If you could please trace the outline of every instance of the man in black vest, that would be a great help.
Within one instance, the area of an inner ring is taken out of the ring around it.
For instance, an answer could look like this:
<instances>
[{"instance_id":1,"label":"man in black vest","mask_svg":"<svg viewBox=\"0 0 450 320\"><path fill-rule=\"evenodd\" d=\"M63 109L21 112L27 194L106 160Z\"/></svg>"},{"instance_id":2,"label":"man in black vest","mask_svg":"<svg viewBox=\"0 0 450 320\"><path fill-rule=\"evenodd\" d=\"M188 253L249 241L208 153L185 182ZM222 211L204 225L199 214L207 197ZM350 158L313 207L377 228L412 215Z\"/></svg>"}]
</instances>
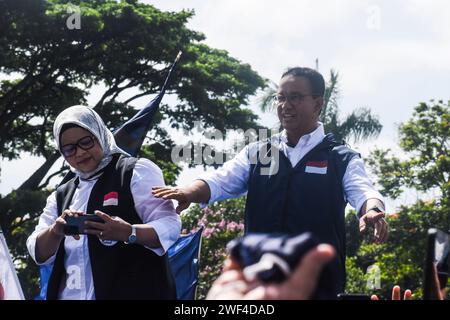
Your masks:
<instances>
[{"instance_id":1,"label":"man in black vest","mask_svg":"<svg viewBox=\"0 0 450 320\"><path fill-rule=\"evenodd\" d=\"M360 232L366 232L369 226L374 226L374 241L379 242L386 241L388 232L385 219L383 198L373 187L372 183L367 175L360 155L334 139L332 134L325 135L323 125L319 120L324 101L325 83L322 75L313 69L296 67L288 70L282 75L277 93L274 98L279 119L284 130L268 139L248 145L234 158L212 173L206 174L186 187L157 187L153 189L154 196L166 199L175 199L179 202L177 212L184 210L193 202L205 204L241 195L247 191L245 219L245 231L249 232L298 234L309 231L315 234L322 242L335 246L338 258L333 267L337 274L337 282L338 292L343 292L345 285L345 208L348 201L355 209L360 219Z\"/></svg>"}]
</instances>

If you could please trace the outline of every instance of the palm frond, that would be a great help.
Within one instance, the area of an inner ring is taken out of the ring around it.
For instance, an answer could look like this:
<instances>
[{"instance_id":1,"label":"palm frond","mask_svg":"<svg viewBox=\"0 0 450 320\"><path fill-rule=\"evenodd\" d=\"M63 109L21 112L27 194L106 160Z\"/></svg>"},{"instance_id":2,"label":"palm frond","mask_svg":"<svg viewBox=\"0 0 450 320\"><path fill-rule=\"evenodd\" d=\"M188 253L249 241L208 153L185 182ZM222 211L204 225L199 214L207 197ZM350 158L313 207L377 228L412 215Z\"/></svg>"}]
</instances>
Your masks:
<instances>
[{"instance_id":1,"label":"palm frond","mask_svg":"<svg viewBox=\"0 0 450 320\"><path fill-rule=\"evenodd\" d=\"M381 131L383 126L381 124L378 119L378 117L372 114L370 108L358 108L348 115L345 120L341 123L340 128L345 138L352 138L356 142L368 139L377 137Z\"/></svg>"},{"instance_id":2,"label":"palm frond","mask_svg":"<svg viewBox=\"0 0 450 320\"><path fill-rule=\"evenodd\" d=\"M329 110L334 112L337 108L337 101L339 97L340 92L338 83L339 81L339 73L332 69L331 68L330 75L330 79L327 84L325 89L324 98L324 104L322 110L320 121L325 120L328 115ZM331 110L330 109L335 109Z\"/></svg>"},{"instance_id":3,"label":"palm frond","mask_svg":"<svg viewBox=\"0 0 450 320\"><path fill-rule=\"evenodd\" d=\"M258 104L262 112L270 112L274 110L273 98L276 93L278 89L278 85L273 81L271 80L267 80L267 85L265 89L263 90L262 94L258 99Z\"/></svg>"}]
</instances>

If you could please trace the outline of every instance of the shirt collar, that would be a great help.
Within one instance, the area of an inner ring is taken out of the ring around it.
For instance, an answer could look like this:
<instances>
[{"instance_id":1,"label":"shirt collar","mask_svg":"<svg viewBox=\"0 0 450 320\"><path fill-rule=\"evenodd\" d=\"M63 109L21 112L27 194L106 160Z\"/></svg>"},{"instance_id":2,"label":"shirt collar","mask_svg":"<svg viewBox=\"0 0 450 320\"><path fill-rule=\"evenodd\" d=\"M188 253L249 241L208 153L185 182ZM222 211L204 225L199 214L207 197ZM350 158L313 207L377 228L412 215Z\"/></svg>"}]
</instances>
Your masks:
<instances>
[{"instance_id":1,"label":"shirt collar","mask_svg":"<svg viewBox=\"0 0 450 320\"><path fill-rule=\"evenodd\" d=\"M319 122L318 121L318 126L315 130L308 134L301 137L298 142L297 144L298 146L301 141L305 141L303 144L308 145L312 143L318 143L323 140L324 136L325 138L325 133L323 123ZM288 142L286 130L284 129L281 133L280 135L281 141L285 143L287 145Z\"/></svg>"}]
</instances>

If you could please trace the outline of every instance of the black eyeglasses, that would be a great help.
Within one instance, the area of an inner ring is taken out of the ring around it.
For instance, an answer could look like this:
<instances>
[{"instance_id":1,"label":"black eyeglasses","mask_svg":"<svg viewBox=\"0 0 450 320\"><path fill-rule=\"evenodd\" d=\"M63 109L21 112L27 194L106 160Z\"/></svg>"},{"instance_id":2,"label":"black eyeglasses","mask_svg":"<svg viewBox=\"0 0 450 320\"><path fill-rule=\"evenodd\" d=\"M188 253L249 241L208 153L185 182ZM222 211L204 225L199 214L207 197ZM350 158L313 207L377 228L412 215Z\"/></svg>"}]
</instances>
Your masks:
<instances>
[{"instance_id":1,"label":"black eyeglasses","mask_svg":"<svg viewBox=\"0 0 450 320\"><path fill-rule=\"evenodd\" d=\"M67 144L61 147L61 151L64 157L70 157L74 155L75 155L77 148L78 147L85 151L90 149L95 146L95 141L93 137L94 136L85 136L77 141L76 143L72 144Z\"/></svg>"},{"instance_id":2,"label":"black eyeglasses","mask_svg":"<svg viewBox=\"0 0 450 320\"><path fill-rule=\"evenodd\" d=\"M301 103L303 100L305 98L309 96L312 97L317 97L317 95L310 95L296 94L286 95L288 96L280 95L277 94L273 96L273 103L278 106L283 104L287 102L287 101L293 105L297 105Z\"/></svg>"}]
</instances>

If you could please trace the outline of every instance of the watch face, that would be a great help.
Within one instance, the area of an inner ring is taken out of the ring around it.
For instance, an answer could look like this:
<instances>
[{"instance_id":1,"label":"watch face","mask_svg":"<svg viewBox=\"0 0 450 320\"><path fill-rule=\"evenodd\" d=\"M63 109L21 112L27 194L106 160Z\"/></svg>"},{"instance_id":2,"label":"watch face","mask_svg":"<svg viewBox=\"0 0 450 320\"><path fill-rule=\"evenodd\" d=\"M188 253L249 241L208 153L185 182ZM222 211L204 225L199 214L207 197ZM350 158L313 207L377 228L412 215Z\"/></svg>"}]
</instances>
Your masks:
<instances>
[{"instance_id":1,"label":"watch face","mask_svg":"<svg viewBox=\"0 0 450 320\"><path fill-rule=\"evenodd\" d=\"M136 235L130 235L128 241L130 243L134 243L135 242L137 238Z\"/></svg>"},{"instance_id":2,"label":"watch face","mask_svg":"<svg viewBox=\"0 0 450 320\"><path fill-rule=\"evenodd\" d=\"M385 212L378 207L373 207L369 209L366 213L371 212L369 211L374 211L378 213Z\"/></svg>"}]
</instances>

